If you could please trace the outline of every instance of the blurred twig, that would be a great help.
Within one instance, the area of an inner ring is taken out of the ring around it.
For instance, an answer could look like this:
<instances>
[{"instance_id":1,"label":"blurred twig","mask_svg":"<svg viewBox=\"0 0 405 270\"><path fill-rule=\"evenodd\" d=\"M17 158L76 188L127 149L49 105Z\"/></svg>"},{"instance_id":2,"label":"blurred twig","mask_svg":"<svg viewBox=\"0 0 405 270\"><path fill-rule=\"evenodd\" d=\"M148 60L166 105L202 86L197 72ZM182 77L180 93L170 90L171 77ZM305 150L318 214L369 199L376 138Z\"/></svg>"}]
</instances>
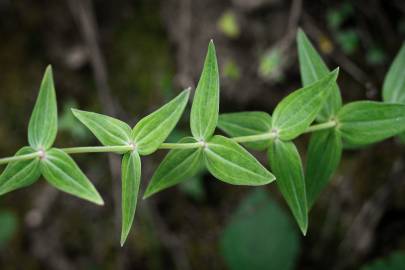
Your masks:
<instances>
[{"instance_id":1,"label":"blurred twig","mask_svg":"<svg viewBox=\"0 0 405 270\"><path fill-rule=\"evenodd\" d=\"M99 46L98 39L98 29L93 10L91 0L68 0L69 5L84 39L88 50L93 71L94 78L96 82L99 99L106 113L113 116L117 114L117 111L121 111L119 104L114 101L111 95L111 91L108 82L108 75L106 65ZM178 269L189 269L188 261L182 246L182 242L169 231L164 221L160 216L154 205L148 205L146 201L143 201L143 206L151 215L158 231L158 234L165 247L169 250ZM113 188L116 219L116 230L119 231L121 222L120 197L120 192L119 181L113 181ZM115 155L109 155L110 168L113 179L119 179L120 175L120 160ZM123 265L122 255L118 263L122 269Z\"/></svg>"},{"instance_id":2,"label":"blurred twig","mask_svg":"<svg viewBox=\"0 0 405 270\"><path fill-rule=\"evenodd\" d=\"M362 257L368 253L372 245L375 235L375 230L383 215L385 210L389 204L390 200L389 200L396 188L403 183L404 163L402 159L398 159L394 163L391 174L387 182L380 187L369 200L365 202L349 228L339 248L339 251L342 259L340 264L336 265L335 269L346 269L348 265L354 262L354 260Z\"/></svg>"},{"instance_id":3,"label":"blurred twig","mask_svg":"<svg viewBox=\"0 0 405 270\"><path fill-rule=\"evenodd\" d=\"M368 74L359 67L344 54L338 50L334 50L331 56L338 65L342 67L342 69L351 75L357 82L366 87L367 91L367 96L374 97L378 93L377 89L374 85L371 78L367 75ZM303 20L307 33L311 36L316 39L320 36L325 36L323 32L317 25L312 17L307 13L303 11Z\"/></svg>"}]
</instances>

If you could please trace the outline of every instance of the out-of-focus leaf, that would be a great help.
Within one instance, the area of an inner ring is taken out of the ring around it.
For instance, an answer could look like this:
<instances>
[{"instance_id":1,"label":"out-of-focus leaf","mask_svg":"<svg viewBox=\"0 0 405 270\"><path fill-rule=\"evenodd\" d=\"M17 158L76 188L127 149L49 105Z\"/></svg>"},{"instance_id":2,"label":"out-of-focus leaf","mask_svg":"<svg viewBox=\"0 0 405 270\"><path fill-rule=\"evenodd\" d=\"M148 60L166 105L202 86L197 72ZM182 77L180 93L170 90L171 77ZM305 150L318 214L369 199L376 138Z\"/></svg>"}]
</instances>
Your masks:
<instances>
[{"instance_id":1,"label":"out-of-focus leaf","mask_svg":"<svg viewBox=\"0 0 405 270\"><path fill-rule=\"evenodd\" d=\"M303 234L306 235L308 224L308 213L304 175L300 156L296 147L292 142L284 142L280 140L273 140L268 152L270 166L272 170L277 178L276 182L283 196L290 208Z\"/></svg>"},{"instance_id":2,"label":"out-of-focus leaf","mask_svg":"<svg viewBox=\"0 0 405 270\"><path fill-rule=\"evenodd\" d=\"M217 125L219 110L219 76L218 67L215 49L213 41L209 43L207 55L205 59L203 70L198 84L196 89L191 111L190 120L191 131L195 139L200 140L208 140L213 134Z\"/></svg>"},{"instance_id":3,"label":"out-of-focus leaf","mask_svg":"<svg viewBox=\"0 0 405 270\"><path fill-rule=\"evenodd\" d=\"M383 101L391 103L398 103L405 104L405 43L404 43L395 58L390 67L388 72L385 77L383 85Z\"/></svg>"},{"instance_id":4,"label":"out-of-focus leaf","mask_svg":"<svg viewBox=\"0 0 405 270\"><path fill-rule=\"evenodd\" d=\"M403 270L405 266L405 255L404 251L397 251L386 257L379 259L367 264L360 269L362 270Z\"/></svg>"},{"instance_id":5,"label":"out-of-focus leaf","mask_svg":"<svg viewBox=\"0 0 405 270\"><path fill-rule=\"evenodd\" d=\"M263 189L252 191L242 202L235 213L232 216L222 235L220 243L221 247L221 252L229 269L234 270L256 269L279 270L294 270L296 264L299 251L299 237L296 229L292 225L291 221L284 211L279 206L277 202L271 199Z\"/></svg>"},{"instance_id":6,"label":"out-of-focus leaf","mask_svg":"<svg viewBox=\"0 0 405 270\"><path fill-rule=\"evenodd\" d=\"M9 163L6 168L0 176L0 195L7 193L14 190L28 186L35 182L39 178L41 174L40 167L39 162L40 164L39 158L29 160L17 161ZM16 156L30 154L36 152L30 147L22 147L16 154Z\"/></svg>"},{"instance_id":7,"label":"out-of-focus leaf","mask_svg":"<svg viewBox=\"0 0 405 270\"><path fill-rule=\"evenodd\" d=\"M139 154L135 151L133 151L124 155L122 161L122 223L121 242L121 246L123 246L127 238L131 228L134 219L137 202L140 183L141 173L141 162Z\"/></svg>"},{"instance_id":8,"label":"out-of-focus leaf","mask_svg":"<svg viewBox=\"0 0 405 270\"><path fill-rule=\"evenodd\" d=\"M103 200L91 182L81 170L70 156L61 150L53 148L46 152L46 156L40 163L43 176L51 185L60 190L70 194L102 206L104 204Z\"/></svg>"},{"instance_id":9,"label":"out-of-focus leaf","mask_svg":"<svg viewBox=\"0 0 405 270\"><path fill-rule=\"evenodd\" d=\"M353 146L371 144L399 134L405 131L405 105L399 104L389 104L381 102L367 101L359 101L350 103L342 107L338 114L337 119L338 123L337 127L342 136L343 141Z\"/></svg>"},{"instance_id":10,"label":"out-of-focus leaf","mask_svg":"<svg viewBox=\"0 0 405 270\"><path fill-rule=\"evenodd\" d=\"M283 77L283 55L279 48L275 47L264 53L260 58L259 71L259 75L264 78L274 79L276 81L280 81Z\"/></svg>"},{"instance_id":11,"label":"out-of-focus leaf","mask_svg":"<svg viewBox=\"0 0 405 270\"><path fill-rule=\"evenodd\" d=\"M77 107L77 104L75 100L69 100L65 102L64 101L63 110L58 120L58 130L60 131L64 131L70 134L75 140L80 141L88 141L91 137L86 127L82 125L77 125L77 121L75 117L72 113L71 108Z\"/></svg>"},{"instance_id":12,"label":"out-of-focus leaf","mask_svg":"<svg viewBox=\"0 0 405 270\"><path fill-rule=\"evenodd\" d=\"M238 80L240 77L240 73L241 73L240 69L238 65L233 59L229 59L225 64L223 70L223 76L233 80Z\"/></svg>"},{"instance_id":13,"label":"out-of-focus leaf","mask_svg":"<svg viewBox=\"0 0 405 270\"><path fill-rule=\"evenodd\" d=\"M232 113L220 114L218 122L218 127L228 135L232 137L255 135L270 132L271 128L271 117L268 113L264 112L238 112L236 113ZM248 147L257 150L262 150L266 149L269 145L269 140L265 141L260 141L247 143L243 143Z\"/></svg>"},{"instance_id":14,"label":"out-of-focus leaf","mask_svg":"<svg viewBox=\"0 0 405 270\"><path fill-rule=\"evenodd\" d=\"M297 35L298 51L299 58L301 79L304 86L307 86L321 79L329 74L330 72L326 65L318 53L315 49L306 35L302 30L299 30ZM330 93L327 98L324 105L317 116L317 120L322 122L327 121L331 118L335 116L342 104L341 96L340 91L336 82L334 82L330 90Z\"/></svg>"},{"instance_id":15,"label":"out-of-focus leaf","mask_svg":"<svg viewBox=\"0 0 405 270\"><path fill-rule=\"evenodd\" d=\"M249 185L254 186L267 184L275 180L275 177L264 167L247 151L237 143L225 137L216 134L208 143L204 150L206 164L209 171L212 174L218 179L227 183L235 185Z\"/></svg>"},{"instance_id":16,"label":"out-of-focus leaf","mask_svg":"<svg viewBox=\"0 0 405 270\"><path fill-rule=\"evenodd\" d=\"M203 183L203 174L200 170L200 172L190 178L186 181L180 183L179 188L181 191L193 199L197 201L202 201L205 197L206 195Z\"/></svg>"},{"instance_id":17,"label":"out-of-focus leaf","mask_svg":"<svg viewBox=\"0 0 405 270\"><path fill-rule=\"evenodd\" d=\"M312 84L298 90L285 97L277 106L274 111L272 118L272 129L277 130L281 139L286 140L292 140L303 132L314 120L320 110L324 105L325 100L329 93L329 92L335 83L338 73L338 69L335 70L322 79Z\"/></svg>"},{"instance_id":18,"label":"out-of-focus leaf","mask_svg":"<svg viewBox=\"0 0 405 270\"><path fill-rule=\"evenodd\" d=\"M18 222L17 217L13 212L4 210L0 210L0 225L1 223L0 230L0 250L1 250L6 247L15 234L17 230Z\"/></svg>"},{"instance_id":19,"label":"out-of-focus leaf","mask_svg":"<svg viewBox=\"0 0 405 270\"><path fill-rule=\"evenodd\" d=\"M239 26L237 20L236 15L232 10L228 10L222 14L218 21L218 27L224 34L230 38L236 38L239 36L240 32Z\"/></svg>"},{"instance_id":20,"label":"out-of-focus leaf","mask_svg":"<svg viewBox=\"0 0 405 270\"><path fill-rule=\"evenodd\" d=\"M161 163L155 172L146 190L144 195L144 199L160 191L173 186L183 181L188 179L196 174L203 163L203 156L201 148L196 148L192 149L174 149L170 151ZM195 139L187 137L180 140L179 143L191 143L196 142Z\"/></svg>"},{"instance_id":21,"label":"out-of-focus leaf","mask_svg":"<svg viewBox=\"0 0 405 270\"><path fill-rule=\"evenodd\" d=\"M355 29L347 29L349 30L340 31L336 33L336 38L338 42L345 54L351 54L355 52L359 46L360 41L359 39L359 35L356 31Z\"/></svg>"},{"instance_id":22,"label":"out-of-focus leaf","mask_svg":"<svg viewBox=\"0 0 405 270\"><path fill-rule=\"evenodd\" d=\"M45 72L40 88L39 94L30 119L28 129L28 140L31 147L37 150L40 149L49 149L53 144L57 134L57 105L52 70L51 66L48 66Z\"/></svg>"},{"instance_id":23,"label":"out-of-focus leaf","mask_svg":"<svg viewBox=\"0 0 405 270\"><path fill-rule=\"evenodd\" d=\"M339 133L332 129L327 130L323 130L315 132L311 136L307 154L307 159L305 179L306 185L308 209L310 209L318 197L320 193L329 181L339 164L342 152L342 141Z\"/></svg>"},{"instance_id":24,"label":"out-of-focus leaf","mask_svg":"<svg viewBox=\"0 0 405 270\"><path fill-rule=\"evenodd\" d=\"M175 98L156 111L140 120L135 126L132 132L132 138L137 147L138 152L142 155L147 155L156 151L159 146L163 143L172 131L178 122L183 112L189 98L190 89L186 89Z\"/></svg>"},{"instance_id":25,"label":"out-of-focus leaf","mask_svg":"<svg viewBox=\"0 0 405 270\"><path fill-rule=\"evenodd\" d=\"M82 111L83 110L72 109L74 116L88 128L97 138L103 145L108 146L128 145L131 141L131 128L124 122L118 119L108 116L92 112Z\"/></svg>"}]
</instances>

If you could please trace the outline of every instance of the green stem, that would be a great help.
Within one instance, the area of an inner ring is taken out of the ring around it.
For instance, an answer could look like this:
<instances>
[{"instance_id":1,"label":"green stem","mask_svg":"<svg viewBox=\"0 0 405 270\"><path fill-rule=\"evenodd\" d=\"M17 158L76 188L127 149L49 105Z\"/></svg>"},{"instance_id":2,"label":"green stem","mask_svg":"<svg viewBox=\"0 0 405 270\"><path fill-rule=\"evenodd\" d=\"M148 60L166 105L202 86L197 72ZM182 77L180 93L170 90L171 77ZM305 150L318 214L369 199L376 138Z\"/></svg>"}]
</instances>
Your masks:
<instances>
[{"instance_id":1,"label":"green stem","mask_svg":"<svg viewBox=\"0 0 405 270\"><path fill-rule=\"evenodd\" d=\"M98 146L82 147L62 148L61 150L69 154L90 153L106 153L110 152L115 153L121 153L130 151L134 149L134 146L130 145L126 145L124 146ZM273 139L278 135L273 132L268 132L261 134L254 135L229 138L232 140L239 143L261 141L266 140ZM204 142L197 142L193 143L162 143L159 147L159 149L188 149L199 148L204 146ZM5 164L10 162L26 160L33 159L40 156L41 154L39 151L34 153L10 157L0 159L0 165ZM307 128L303 133L308 133L321 130L332 128L336 126L336 121L330 121L323 123L314 125Z\"/></svg>"},{"instance_id":2,"label":"green stem","mask_svg":"<svg viewBox=\"0 0 405 270\"><path fill-rule=\"evenodd\" d=\"M0 159L0 165L3 164L5 164L16 161L20 161L33 159L40 156L39 152L35 152L35 153L28 154L15 156L11 157L3 158Z\"/></svg>"},{"instance_id":3,"label":"green stem","mask_svg":"<svg viewBox=\"0 0 405 270\"><path fill-rule=\"evenodd\" d=\"M272 132L268 132L270 133L266 133L255 135L245 136L230 138L234 141L239 143L248 142L252 142L265 140L274 139L276 136L276 134Z\"/></svg>"},{"instance_id":4,"label":"green stem","mask_svg":"<svg viewBox=\"0 0 405 270\"><path fill-rule=\"evenodd\" d=\"M186 149L199 148L204 146L204 143L202 142L196 142L194 143L162 143L159 147L159 149Z\"/></svg>"},{"instance_id":5,"label":"green stem","mask_svg":"<svg viewBox=\"0 0 405 270\"><path fill-rule=\"evenodd\" d=\"M102 146L82 147L62 148L61 150L69 154L90 153L109 153L107 152L118 153L127 152L133 150L133 146L127 145L123 145L125 146Z\"/></svg>"},{"instance_id":6,"label":"green stem","mask_svg":"<svg viewBox=\"0 0 405 270\"><path fill-rule=\"evenodd\" d=\"M304 132L304 133L308 133L321 130L328 129L332 128L336 126L336 121L333 120L331 121L319 124L313 125L307 128Z\"/></svg>"}]
</instances>

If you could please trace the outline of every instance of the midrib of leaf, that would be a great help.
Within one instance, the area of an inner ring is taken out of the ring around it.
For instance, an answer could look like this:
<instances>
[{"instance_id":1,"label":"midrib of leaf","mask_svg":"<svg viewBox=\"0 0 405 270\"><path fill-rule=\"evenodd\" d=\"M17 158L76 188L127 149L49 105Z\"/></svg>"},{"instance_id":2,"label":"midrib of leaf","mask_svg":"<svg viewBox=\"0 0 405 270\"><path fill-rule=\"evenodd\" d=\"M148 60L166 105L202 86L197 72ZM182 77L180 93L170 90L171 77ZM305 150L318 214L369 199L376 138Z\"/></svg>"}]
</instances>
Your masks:
<instances>
[{"instance_id":1,"label":"midrib of leaf","mask_svg":"<svg viewBox=\"0 0 405 270\"><path fill-rule=\"evenodd\" d=\"M2 188L6 187L6 188L11 186L10 182L11 183L13 184L17 184L21 183L23 178L22 177L20 178L21 175L28 175L34 171L35 167L36 166L32 166L37 164L34 163L38 161L35 161L30 163L11 177L10 177L8 181L4 181L4 182L0 184L1 189ZM18 180L15 180L16 179Z\"/></svg>"},{"instance_id":2,"label":"midrib of leaf","mask_svg":"<svg viewBox=\"0 0 405 270\"><path fill-rule=\"evenodd\" d=\"M131 158L132 152L131 154L127 154L129 155L127 163L125 175L125 176L123 177L128 178L129 170L130 167L132 162L132 156ZM126 209L130 209L130 200L127 198L129 197L127 191L126 194L125 205ZM128 212L125 216L125 221L126 225L124 226L128 226L128 222L129 224L131 219L131 214L128 214ZM125 186L126 191L128 188L127 184ZM127 180L125 182L127 183ZM136 201L135 204L137 203Z\"/></svg>"},{"instance_id":3,"label":"midrib of leaf","mask_svg":"<svg viewBox=\"0 0 405 270\"><path fill-rule=\"evenodd\" d=\"M173 169L164 177L166 178L170 178L170 177L174 172L176 170L182 165L188 162L190 159L193 160L197 161L198 156L202 153L198 152L202 150L197 150L179 163L178 164L177 166L173 167ZM184 173L185 174L192 168L191 164L190 166L186 167L186 169ZM192 161L192 164L194 164L196 163ZM161 181L157 182L160 183Z\"/></svg>"},{"instance_id":4,"label":"midrib of leaf","mask_svg":"<svg viewBox=\"0 0 405 270\"><path fill-rule=\"evenodd\" d=\"M128 136L127 139L128 141L123 140L120 136L117 136L117 135L110 132L109 130L105 128L96 121L90 118L87 119L91 122L101 130L102 130L106 133L111 137L117 138L120 142L121 141L123 145L125 145L129 142L130 138ZM119 125L113 125L113 128L117 126L120 128ZM127 135L125 131L121 129L121 131L124 131L124 135L125 134ZM108 123L109 127L111 127L111 125L112 124ZM107 120L106 122L108 122Z\"/></svg>"},{"instance_id":5,"label":"midrib of leaf","mask_svg":"<svg viewBox=\"0 0 405 270\"><path fill-rule=\"evenodd\" d=\"M207 71L207 81L204 80L201 88L202 90L206 88L207 86L212 88L211 81L212 83L212 75L214 69L216 69L212 67L214 63L214 59L211 58L214 58L210 55L208 56ZM203 103L204 106L199 106L198 109L198 113L200 121L198 121L199 131L201 137L205 137L201 124L203 118L201 116L202 110L210 107L208 103L209 102L208 95L209 97L208 93L206 93L210 91L205 91L203 92L204 96ZM206 126L209 127L211 123L212 119L212 117L210 117ZM208 53L211 54L211 53L212 52ZM214 94L217 95L217 93Z\"/></svg>"},{"instance_id":6,"label":"midrib of leaf","mask_svg":"<svg viewBox=\"0 0 405 270\"><path fill-rule=\"evenodd\" d=\"M249 170L236 164L225 159L208 148L205 151L209 152L216 157L221 160L225 163L226 163L236 168L238 168L250 174L255 175L261 178L265 178L263 176L255 172ZM231 152L237 152L235 151L231 150L233 151ZM238 155L240 156L239 152ZM246 160L245 157L244 159ZM224 148L226 148L225 146Z\"/></svg>"},{"instance_id":7,"label":"midrib of leaf","mask_svg":"<svg viewBox=\"0 0 405 270\"><path fill-rule=\"evenodd\" d=\"M310 70L312 74L314 81L318 79L318 77L314 68L314 66L313 62L309 56L307 52L307 49L304 49L304 56L306 60L310 63ZM306 45L303 46L307 47Z\"/></svg>"},{"instance_id":8,"label":"midrib of leaf","mask_svg":"<svg viewBox=\"0 0 405 270\"><path fill-rule=\"evenodd\" d=\"M57 166L51 162L49 160L48 164L55 169L60 172L69 179L69 183L73 183L73 185L77 187L83 191L88 195L94 195L91 193L89 193L86 186L82 185L82 183L78 181L75 181L74 178L67 174ZM57 160L64 163L67 163L62 160L54 156L52 156L52 159ZM56 178L53 179L57 179L59 178L54 176L56 175L50 171L52 175ZM69 169L71 169L73 168L69 165L68 164ZM59 181L57 182L62 183L64 182L59 180Z\"/></svg>"},{"instance_id":9,"label":"midrib of leaf","mask_svg":"<svg viewBox=\"0 0 405 270\"><path fill-rule=\"evenodd\" d=\"M311 102L306 102L307 105L300 106L299 110L294 114L297 115L298 115L302 113L302 111L307 111L307 108L313 107L312 104L318 99L320 95L324 95L323 94L322 92L318 92L318 94L311 99ZM312 116L310 114L309 116L305 118L301 118L294 126L298 126L302 124L303 122L308 121L306 120ZM284 107L283 110L280 111L279 115L281 116L283 112L284 112L286 107ZM284 122L285 126L291 120L288 120Z\"/></svg>"},{"instance_id":10,"label":"midrib of leaf","mask_svg":"<svg viewBox=\"0 0 405 270\"><path fill-rule=\"evenodd\" d=\"M173 113L172 114L172 115L168 117L157 125L154 129L153 127L153 131L149 132L148 134L138 141L136 143L140 144L148 138L158 131L160 127L161 127L167 123L167 121L171 120L171 116L175 114L177 113L181 106L177 106L177 107Z\"/></svg>"},{"instance_id":11,"label":"midrib of leaf","mask_svg":"<svg viewBox=\"0 0 405 270\"><path fill-rule=\"evenodd\" d=\"M236 124L228 122L226 123L222 123L222 125L234 127L236 129L245 130L246 132L253 133L264 133L265 131L257 129L250 128L242 126L240 126Z\"/></svg>"}]
</instances>

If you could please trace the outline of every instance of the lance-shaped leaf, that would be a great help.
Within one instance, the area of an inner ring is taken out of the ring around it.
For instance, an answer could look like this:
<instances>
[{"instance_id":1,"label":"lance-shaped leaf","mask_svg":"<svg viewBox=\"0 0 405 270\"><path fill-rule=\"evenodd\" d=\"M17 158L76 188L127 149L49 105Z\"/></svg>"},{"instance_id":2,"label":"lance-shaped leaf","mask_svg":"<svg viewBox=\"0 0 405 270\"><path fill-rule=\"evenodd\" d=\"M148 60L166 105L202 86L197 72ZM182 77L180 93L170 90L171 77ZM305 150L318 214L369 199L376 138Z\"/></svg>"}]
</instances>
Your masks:
<instances>
[{"instance_id":1,"label":"lance-shaped leaf","mask_svg":"<svg viewBox=\"0 0 405 270\"><path fill-rule=\"evenodd\" d=\"M405 42L401 48L390 67L388 72L385 77L383 85L383 99L385 102L405 104Z\"/></svg>"},{"instance_id":2,"label":"lance-shaped leaf","mask_svg":"<svg viewBox=\"0 0 405 270\"><path fill-rule=\"evenodd\" d=\"M40 163L41 171L44 177L51 185L60 190L70 194L102 206L104 203L101 197L93 185L70 156L61 150L53 148L46 152L45 156Z\"/></svg>"},{"instance_id":3,"label":"lance-shaped leaf","mask_svg":"<svg viewBox=\"0 0 405 270\"><path fill-rule=\"evenodd\" d=\"M228 138L216 134L208 143L204 150L204 153L206 165L210 173L212 174L218 179L227 183L235 185L246 185L255 186L267 184L275 180L275 177L246 150L240 145Z\"/></svg>"},{"instance_id":4,"label":"lance-shaped leaf","mask_svg":"<svg viewBox=\"0 0 405 270\"><path fill-rule=\"evenodd\" d=\"M359 101L350 103L342 107L338 114L337 119L338 123L337 127L342 136L343 141L353 146L358 145L364 145L377 142L393 136L405 131L405 105L399 104L389 104L381 102L369 101Z\"/></svg>"},{"instance_id":5,"label":"lance-shaped leaf","mask_svg":"<svg viewBox=\"0 0 405 270\"><path fill-rule=\"evenodd\" d=\"M155 172L144 194L144 199L147 198L160 191L173 186L194 176L199 170L204 161L201 147L191 149L174 149L170 151L161 163ZM197 141L192 138L184 138L179 141L179 143L193 143Z\"/></svg>"},{"instance_id":6,"label":"lance-shaped leaf","mask_svg":"<svg viewBox=\"0 0 405 270\"><path fill-rule=\"evenodd\" d=\"M323 130L312 133L309 145L307 155L306 173L305 178L307 195L308 209L310 209L323 189L328 183L331 177L339 164L342 152L342 142L340 134L333 129Z\"/></svg>"},{"instance_id":7,"label":"lance-shaped leaf","mask_svg":"<svg viewBox=\"0 0 405 270\"><path fill-rule=\"evenodd\" d=\"M293 214L303 234L305 235L308 227L308 216L305 183L301 159L296 147L292 142L284 142L280 140L273 140L268 152L270 165L271 168L277 178L277 184L281 192Z\"/></svg>"},{"instance_id":8,"label":"lance-shaped leaf","mask_svg":"<svg viewBox=\"0 0 405 270\"><path fill-rule=\"evenodd\" d=\"M123 246L132 226L134 218L137 202L139 190L141 174L141 162L139 154L135 151L127 153L123 156L122 165L122 221L121 242L121 246Z\"/></svg>"},{"instance_id":9,"label":"lance-shaped leaf","mask_svg":"<svg viewBox=\"0 0 405 270\"><path fill-rule=\"evenodd\" d=\"M183 112L189 98L190 89L186 89L171 101L156 111L140 120L133 129L132 133L132 137L137 147L138 152L142 155L147 155L155 152L158 148L166 139L178 122Z\"/></svg>"},{"instance_id":10,"label":"lance-shaped leaf","mask_svg":"<svg viewBox=\"0 0 405 270\"><path fill-rule=\"evenodd\" d=\"M300 89L290 94L279 103L275 109L272 118L272 128L278 131L280 138L284 140L292 140L303 132L314 120L319 111L322 107L324 105L325 99L328 95L336 80L338 73L338 69L335 70L322 79L310 85Z\"/></svg>"},{"instance_id":11,"label":"lance-shaped leaf","mask_svg":"<svg viewBox=\"0 0 405 270\"><path fill-rule=\"evenodd\" d=\"M34 159L18 161L13 162L9 163L4 171L0 176L0 196L8 192L31 185L38 179L41 174L39 162L39 158L34 158ZM37 152L30 147L23 147L14 155L18 156L30 154Z\"/></svg>"},{"instance_id":12,"label":"lance-shaped leaf","mask_svg":"<svg viewBox=\"0 0 405 270\"><path fill-rule=\"evenodd\" d=\"M51 66L48 66L46 70L41 84L39 93L29 122L28 131L28 140L31 147L37 150L40 149L49 149L53 144L57 134L57 105L52 70Z\"/></svg>"},{"instance_id":13,"label":"lance-shaped leaf","mask_svg":"<svg viewBox=\"0 0 405 270\"><path fill-rule=\"evenodd\" d=\"M76 109L72 109L74 116L90 130L103 145L107 146L111 146L128 145L131 141L131 129L126 123L122 121L109 116L104 115L96 113L79 110Z\"/></svg>"},{"instance_id":14,"label":"lance-shaped leaf","mask_svg":"<svg viewBox=\"0 0 405 270\"><path fill-rule=\"evenodd\" d=\"M329 74L329 70L324 62L316 50L313 46L304 32L300 29L297 34L298 52L300 67L301 80L304 86L307 86L321 79ZM339 88L336 82L334 82L331 88L330 93L327 98L324 105L317 116L317 120L322 122L327 121L336 115L342 105L342 102L340 93Z\"/></svg>"},{"instance_id":15,"label":"lance-shaped leaf","mask_svg":"<svg viewBox=\"0 0 405 270\"><path fill-rule=\"evenodd\" d=\"M269 114L265 112L238 112L236 113L232 113L220 114L218 122L218 127L227 134L232 137L246 136L262 134L271 131L271 118ZM270 141L268 140L254 142L244 143L247 147L257 150L265 150L269 145Z\"/></svg>"},{"instance_id":16,"label":"lance-shaped leaf","mask_svg":"<svg viewBox=\"0 0 405 270\"><path fill-rule=\"evenodd\" d=\"M385 77L383 85L383 101L391 103L398 103L405 104L405 42L401 48L390 67L388 72ZM405 144L405 133L401 133L399 136L401 142Z\"/></svg>"},{"instance_id":17,"label":"lance-shaped leaf","mask_svg":"<svg viewBox=\"0 0 405 270\"><path fill-rule=\"evenodd\" d=\"M196 89L192 106L190 118L190 122L192 135L198 140L206 140L213 135L217 124L219 111L219 74L215 48L212 40L209 44L202 73Z\"/></svg>"}]
</instances>

